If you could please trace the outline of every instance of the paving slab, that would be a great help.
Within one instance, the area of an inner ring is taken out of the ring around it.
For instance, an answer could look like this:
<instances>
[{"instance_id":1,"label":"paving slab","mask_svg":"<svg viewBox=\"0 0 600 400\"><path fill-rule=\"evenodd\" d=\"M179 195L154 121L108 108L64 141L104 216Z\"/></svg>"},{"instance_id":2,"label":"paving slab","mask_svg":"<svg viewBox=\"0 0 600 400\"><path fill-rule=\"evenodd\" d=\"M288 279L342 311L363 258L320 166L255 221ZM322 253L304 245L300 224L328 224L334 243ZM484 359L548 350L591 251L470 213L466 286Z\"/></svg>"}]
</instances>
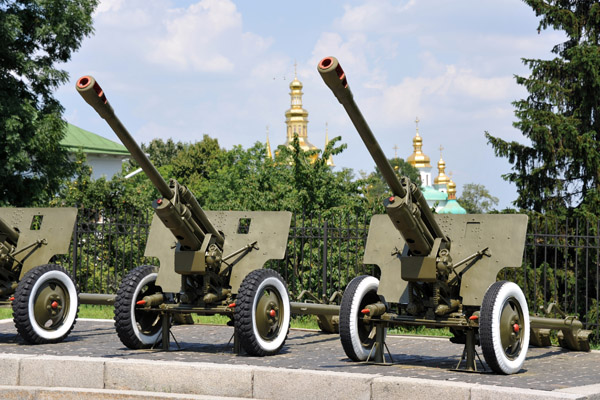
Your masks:
<instances>
[{"instance_id":1,"label":"paving slab","mask_svg":"<svg viewBox=\"0 0 600 400\"><path fill-rule=\"evenodd\" d=\"M24 343L17 334L11 321L0 323L0 353L26 355L94 357L106 360L106 371L109 371L110 360L134 360L171 361L279 368L373 375L372 388L384 393L393 383L377 379L389 377L418 378L431 381L457 383L456 387L481 385L502 387L507 397L511 396L512 388L532 389L541 391L584 396L598 392L600 381L598 370L600 363L600 352L574 352L555 347L540 348L530 347L523 369L515 375L500 375L489 372L471 373L453 371L462 355L463 346L451 343L447 338L413 337L409 336L388 336L387 343L394 363L387 366L352 362L345 355L338 336L314 331L292 329L281 354L268 357L254 357L234 354L231 340L233 328L226 326L196 325L175 326L172 330L171 351L153 350L131 350L122 345L114 331L113 322L105 320L79 320L70 336L62 343L30 346ZM479 398L487 398L486 389L481 391ZM246 394L233 391L229 396L237 396ZM483 369L486 363L478 364L478 368ZM445 387L440 385L440 396Z\"/></svg>"}]
</instances>

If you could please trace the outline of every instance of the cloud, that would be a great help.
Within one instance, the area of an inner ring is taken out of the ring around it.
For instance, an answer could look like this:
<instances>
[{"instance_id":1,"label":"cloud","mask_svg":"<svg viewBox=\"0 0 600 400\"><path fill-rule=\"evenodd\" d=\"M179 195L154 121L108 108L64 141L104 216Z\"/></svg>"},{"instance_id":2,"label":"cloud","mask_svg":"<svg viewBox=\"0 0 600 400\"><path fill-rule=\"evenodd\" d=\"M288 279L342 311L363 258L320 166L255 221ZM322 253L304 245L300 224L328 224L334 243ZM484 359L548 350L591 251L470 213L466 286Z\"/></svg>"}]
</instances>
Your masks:
<instances>
[{"instance_id":1,"label":"cloud","mask_svg":"<svg viewBox=\"0 0 600 400\"><path fill-rule=\"evenodd\" d=\"M232 0L199 0L185 7L175 8L168 2L153 0L103 0L95 12L95 25L97 36L102 37L113 55L119 55L119 60L124 67L131 63L153 65L168 71L176 71L225 74L254 66L255 60L270 49L274 40L243 29L243 17Z\"/></svg>"},{"instance_id":2,"label":"cloud","mask_svg":"<svg viewBox=\"0 0 600 400\"><path fill-rule=\"evenodd\" d=\"M163 29L148 57L150 61L170 68L187 71L222 73L228 73L234 71L239 63L248 58L252 58L269 48L271 41L253 33L243 31L242 15L237 11L235 4L228 0L202 0L184 9L176 9L168 10L162 22Z\"/></svg>"},{"instance_id":3,"label":"cloud","mask_svg":"<svg viewBox=\"0 0 600 400\"><path fill-rule=\"evenodd\" d=\"M100 14L110 12L118 12L122 7L124 3L124 0L102 0L98 5L95 11L95 16L98 16Z\"/></svg>"},{"instance_id":4,"label":"cloud","mask_svg":"<svg viewBox=\"0 0 600 400\"><path fill-rule=\"evenodd\" d=\"M366 36L361 34L353 34L349 36L348 40L344 41L340 34L332 32L324 32L317 41L312 52L313 56L311 62L315 67L323 57L334 55L340 60L343 60L344 68L349 68L353 70L355 74L366 74L368 71L368 59L365 53L365 49L367 42Z\"/></svg>"},{"instance_id":5,"label":"cloud","mask_svg":"<svg viewBox=\"0 0 600 400\"><path fill-rule=\"evenodd\" d=\"M241 32L242 19L234 4L228 1L204 0L190 6L186 9L179 9L169 10L163 23L166 32L163 38L157 40L154 50L149 55L149 59L156 63L184 70L192 70L204 72L233 71L234 63L227 54L223 54L220 44L229 35L235 34L239 36Z\"/></svg>"},{"instance_id":6,"label":"cloud","mask_svg":"<svg viewBox=\"0 0 600 400\"><path fill-rule=\"evenodd\" d=\"M416 0L394 2L379 0L369 0L358 6L344 6L344 12L343 16L335 20L334 27L340 30L350 32L354 31L379 33L388 34L396 34L410 31L412 26L398 23L404 13L415 5Z\"/></svg>"},{"instance_id":7,"label":"cloud","mask_svg":"<svg viewBox=\"0 0 600 400\"><path fill-rule=\"evenodd\" d=\"M364 91L370 94L367 105L381 122L389 125L409 121L417 115L439 115L442 110L451 115L457 115L467 113L472 113L472 109L476 109L479 114L498 113L498 104L504 104L509 105L515 94L515 86L513 76L504 76L484 77L480 76L473 70L445 64L443 69L439 71L439 66L432 70L436 73L412 77L405 77L398 84L382 85L375 91Z\"/></svg>"}]
</instances>

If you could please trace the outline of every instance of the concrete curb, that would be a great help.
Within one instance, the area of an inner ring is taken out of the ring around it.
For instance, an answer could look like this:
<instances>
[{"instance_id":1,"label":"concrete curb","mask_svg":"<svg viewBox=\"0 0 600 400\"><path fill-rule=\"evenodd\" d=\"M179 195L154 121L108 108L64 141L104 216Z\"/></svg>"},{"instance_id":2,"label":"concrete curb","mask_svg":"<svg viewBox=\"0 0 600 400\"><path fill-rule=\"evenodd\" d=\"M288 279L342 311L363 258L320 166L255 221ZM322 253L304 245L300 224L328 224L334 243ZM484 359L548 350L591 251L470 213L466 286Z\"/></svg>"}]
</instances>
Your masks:
<instances>
[{"instance_id":1,"label":"concrete curb","mask_svg":"<svg viewBox=\"0 0 600 400\"><path fill-rule=\"evenodd\" d=\"M246 400L242 398L220 397L202 395L163 393L135 391L124 391L104 389L77 389L62 387L45 388L41 387L25 386L0 386L0 398L5 399L50 400L79 400L83 399L106 400L160 400L164 399L183 400Z\"/></svg>"},{"instance_id":2,"label":"concrete curb","mask_svg":"<svg viewBox=\"0 0 600 400\"><path fill-rule=\"evenodd\" d=\"M508 399L600 399L600 384L549 391L411 378L393 377L371 374L320 371L239 365L229 365L195 362L162 362L132 359L116 360L107 358L43 356L11 354L0 354L0 398L52 399L56 398L67 399L84 397L90 399L140 399L145 398L202 399L206 396L226 398L283 399L287 400L306 399L349 399L382 400L408 398L478 399Z\"/></svg>"}]
</instances>

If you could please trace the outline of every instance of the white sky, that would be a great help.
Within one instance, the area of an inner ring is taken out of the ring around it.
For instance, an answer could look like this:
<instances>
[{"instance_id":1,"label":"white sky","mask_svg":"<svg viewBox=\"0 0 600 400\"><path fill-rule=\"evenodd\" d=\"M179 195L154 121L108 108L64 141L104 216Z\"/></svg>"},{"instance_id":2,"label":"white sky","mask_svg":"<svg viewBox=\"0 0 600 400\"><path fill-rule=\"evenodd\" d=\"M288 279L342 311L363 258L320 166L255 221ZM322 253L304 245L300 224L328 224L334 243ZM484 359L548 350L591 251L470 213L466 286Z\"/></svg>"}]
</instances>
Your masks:
<instances>
[{"instance_id":1,"label":"white sky","mask_svg":"<svg viewBox=\"0 0 600 400\"><path fill-rule=\"evenodd\" d=\"M516 120L511 102L527 96L526 91L515 83L514 74L527 75L529 70L522 65L521 58L551 58L550 48L564 39L561 32L537 32L538 21L531 9L519 0L404 1L382 0L308 0L289 2L270 0L204 0L198 1L102 0L94 19L95 35L83 41L82 47L63 68L69 72L71 81L56 92L69 122L118 142L108 125L75 93L75 81L82 75L92 74L103 88L116 113L138 142L146 142L158 137L193 142L208 134L228 149L239 143L245 148L265 139L268 124L272 148L285 142L285 112L290 106L289 85L294 75L294 62L304 89L303 105L309 111L308 139L322 149L328 122L330 138L340 135L349 148L334 159L336 166L371 172L375 165L343 109L315 71L318 61L325 56L336 55L344 69L356 101L389 159L398 145L398 157L407 158L411 153L417 115L425 152L431 159L436 177L440 145L444 147L443 157L460 193L464 183L481 183L500 200L500 207L507 207L516 197L516 189L500 177L511 170L507 159L496 158L484 135L484 130L508 140L526 140L511 124Z\"/></svg>"}]
</instances>

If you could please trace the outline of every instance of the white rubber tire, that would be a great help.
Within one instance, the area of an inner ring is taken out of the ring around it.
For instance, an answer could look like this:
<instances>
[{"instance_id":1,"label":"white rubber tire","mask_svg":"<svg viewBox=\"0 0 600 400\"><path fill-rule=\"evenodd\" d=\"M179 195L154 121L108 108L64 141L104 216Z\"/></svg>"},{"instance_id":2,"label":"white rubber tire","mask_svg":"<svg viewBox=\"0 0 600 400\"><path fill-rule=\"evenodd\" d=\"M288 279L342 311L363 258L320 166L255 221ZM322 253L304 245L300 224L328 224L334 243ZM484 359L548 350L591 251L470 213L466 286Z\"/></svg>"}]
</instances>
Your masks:
<instances>
[{"instance_id":1,"label":"white rubber tire","mask_svg":"<svg viewBox=\"0 0 600 400\"><path fill-rule=\"evenodd\" d=\"M530 323L528 307L525 297L519 286L512 282L502 281L491 284L484 296L480 313L480 325L479 329L482 352L487 363L495 372L505 374L513 374L521 370L527 354L530 336ZM514 329L514 324L518 324L518 330ZM503 340L502 332L504 332L504 345Z\"/></svg>"},{"instance_id":2,"label":"white rubber tire","mask_svg":"<svg viewBox=\"0 0 600 400\"><path fill-rule=\"evenodd\" d=\"M289 297L285 285L278 279L274 277L269 277L260 284L257 290L258 294L267 287L272 286L278 291L282 298L282 302L284 307L284 315L288 316L281 327L279 335L273 341L267 341L262 339L258 331L255 316L253 319L253 331L260 346L267 352L277 351L283 344L289 331L291 310ZM259 295L254 298L252 309L255 314L259 297Z\"/></svg>"},{"instance_id":3,"label":"white rubber tire","mask_svg":"<svg viewBox=\"0 0 600 400\"><path fill-rule=\"evenodd\" d=\"M59 270L51 270L42 274L35 282L31 290L31 294L27 300L27 306L30 325L35 335L39 337L41 343L62 340L72 329L77 316L78 306L78 294L73 280L65 273ZM69 309L60 326L54 330L46 329L39 325L35 317L34 307L37 295L41 287L49 281L57 281L66 290L70 304Z\"/></svg>"},{"instance_id":4,"label":"white rubber tire","mask_svg":"<svg viewBox=\"0 0 600 400\"><path fill-rule=\"evenodd\" d=\"M379 301L377 294L379 284L379 280L372 276L365 275L354 278L348 285L343 296L340 311L340 338L345 352L348 357L355 361L365 361L368 357L376 340L365 338L371 327L360 326L361 312L364 306Z\"/></svg>"},{"instance_id":5,"label":"white rubber tire","mask_svg":"<svg viewBox=\"0 0 600 400\"><path fill-rule=\"evenodd\" d=\"M135 334L139 341L145 345L153 345L157 343L158 339L162 334L162 326L155 334L151 335L147 335L142 333L139 329L138 324L134 322L132 325L133 330ZM158 274L156 273L151 273L143 278L136 288L133 298L137 298L141 289L149 282L156 282ZM130 311L132 316L136 316L135 315L136 302L131 302L131 306Z\"/></svg>"},{"instance_id":6,"label":"white rubber tire","mask_svg":"<svg viewBox=\"0 0 600 400\"><path fill-rule=\"evenodd\" d=\"M161 288L155 285L158 275L158 267L150 265L144 265L136 268L129 273L122 281L115 300L115 327L121 342L131 349L136 349L149 348L160 342L162 334L162 317L158 312L141 310L136 308L136 303L146 295L150 295L162 292Z\"/></svg>"},{"instance_id":7,"label":"white rubber tire","mask_svg":"<svg viewBox=\"0 0 600 400\"><path fill-rule=\"evenodd\" d=\"M291 310L289 296L283 279L276 271L268 269L260 269L253 271L246 276L243 281L236 299L234 322L240 343L247 353L254 356L266 356L278 354L286 341L290 326ZM257 317L257 310L261 309L260 312L265 312L265 307L269 308L268 304L262 304L260 300L269 299L264 296L274 296L272 301L277 305L277 320L266 320ZM261 321L268 324L272 323L273 334L262 333L257 324Z\"/></svg>"}]
</instances>

